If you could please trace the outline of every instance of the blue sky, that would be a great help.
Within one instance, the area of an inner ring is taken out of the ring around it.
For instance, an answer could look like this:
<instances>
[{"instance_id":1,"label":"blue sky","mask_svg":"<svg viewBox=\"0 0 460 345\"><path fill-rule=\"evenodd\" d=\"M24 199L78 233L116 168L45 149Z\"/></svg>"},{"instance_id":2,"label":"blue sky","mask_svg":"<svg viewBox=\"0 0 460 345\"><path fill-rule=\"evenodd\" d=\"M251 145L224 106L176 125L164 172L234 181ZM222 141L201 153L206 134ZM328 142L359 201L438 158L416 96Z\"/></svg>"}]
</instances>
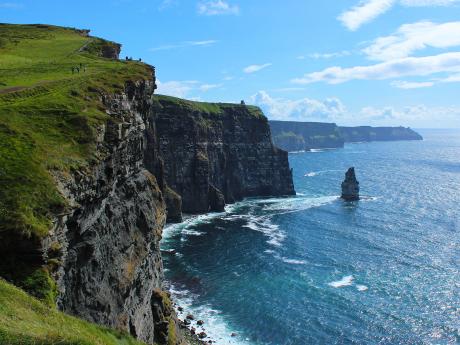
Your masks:
<instances>
[{"instance_id":1,"label":"blue sky","mask_svg":"<svg viewBox=\"0 0 460 345\"><path fill-rule=\"evenodd\" d=\"M460 0L334 0L316 1L294 0L139 0L74 1L53 0L0 0L0 22L21 23L44 23L92 29L92 34L123 43L123 56L140 57L157 68L159 92L195 100L237 102L241 100L261 106L268 117L274 119L335 122L346 125L402 125L416 127L460 127Z\"/></svg>"}]
</instances>

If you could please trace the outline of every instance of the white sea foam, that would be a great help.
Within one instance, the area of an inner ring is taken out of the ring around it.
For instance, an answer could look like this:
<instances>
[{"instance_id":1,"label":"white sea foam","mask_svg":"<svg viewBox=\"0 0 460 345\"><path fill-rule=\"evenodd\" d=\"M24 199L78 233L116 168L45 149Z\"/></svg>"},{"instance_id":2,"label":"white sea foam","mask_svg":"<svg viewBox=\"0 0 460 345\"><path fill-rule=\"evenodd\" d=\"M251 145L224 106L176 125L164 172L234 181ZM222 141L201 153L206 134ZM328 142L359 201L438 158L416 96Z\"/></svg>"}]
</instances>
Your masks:
<instances>
[{"instance_id":1,"label":"white sea foam","mask_svg":"<svg viewBox=\"0 0 460 345\"><path fill-rule=\"evenodd\" d=\"M195 302L198 296L193 294L186 290L182 290L172 285L169 290L173 298L177 305L183 308L183 312L176 311L180 319L184 319L186 315L190 314L194 315L195 320L191 322L191 327L195 327L198 332L204 331L208 336L205 340L212 340L220 344L239 345L250 345L250 342L238 335L239 334L238 329L232 329L224 316L219 310L213 308L209 305L203 305L197 306ZM199 320L204 320L204 325L200 326L195 323ZM237 333L236 337L231 336L232 333Z\"/></svg>"},{"instance_id":2,"label":"white sea foam","mask_svg":"<svg viewBox=\"0 0 460 345\"><path fill-rule=\"evenodd\" d=\"M223 211L222 213L209 213L201 215L195 216L185 215L183 222L175 224L168 224L164 227L162 237L162 243L168 242L174 235L181 234L195 236L199 236L203 234L190 228L195 226L199 224L205 224L210 222L214 219L226 215ZM231 206L227 209L231 210Z\"/></svg>"},{"instance_id":3,"label":"white sea foam","mask_svg":"<svg viewBox=\"0 0 460 345\"><path fill-rule=\"evenodd\" d=\"M357 290L362 292L368 290L368 287L364 285L358 285L356 286Z\"/></svg>"},{"instance_id":4,"label":"white sea foam","mask_svg":"<svg viewBox=\"0 0 460 345\"><path fill-rule=\"evenodd\" d=\"M268 237L267 243L275 246L280 247L286 236L284 232L280 230L278 225L272 223L270 217L271 216L255 216L247 215L247 223L242 227L248 228L252 230L257 231L262 233Z\"/></svg>"},{"instance_id":5,"label":"white sea foam","mask_svg":"<svg viewBox=\"0 0 460 345\"><path fill-rule=\"evenodd\" d=\"M186 228L182 230L182 234L188 235L191 236L201 236L205 233L197 231L188 229L187 230Z\"/></svg>"},{"instance_id":6,"label":"white sea foam","mask_svg":"<svg viewBox=\"0 0 460 345\"><path fill-rule=\"evenodd\" d=\"M294 265L305 265L306 263L306 261L302 260L290 259L283 257L282 256L281 260L286 263Z\"/></svg>"},{"instance_id":7,"label":"white sea foam","mask_svg":"<svg viewBox=\"0 0 460 345\"><path fill-rule=\"evenodd\" d=\"M353 283L354 277L351 275L343 277L341 280L330 282L332 283L328 283L328 285L333 287L335 288L339 288L352 285Z\"/></svg>"},{"instance_id":8,"label":"white sea foam","mask_svg":"<svg viewBox=\"0 0 460 345\"><path fill-rule=\"evenodd\" d=\"M342 170L337 170L333 169L335 170L327 170L317 171L309 172L304 175L306 177L313 177L321 174L325 174L331 172L342 172Z\"/></svg>"},{"instance_id":9,"label":"white sea foam","mask_svg":"<svg viewBox=\"0 0 460 345\"><path fill-rule=\"evenodd\" d=\"M269 199L264 202L268 204L263 207L264 212L265 211L281 213L288 213L302 211L310 208L319 207L331 203L335 201L340 197L336 196L325 196L323 197L301 197Z\"/></svg>"}]
</instances>

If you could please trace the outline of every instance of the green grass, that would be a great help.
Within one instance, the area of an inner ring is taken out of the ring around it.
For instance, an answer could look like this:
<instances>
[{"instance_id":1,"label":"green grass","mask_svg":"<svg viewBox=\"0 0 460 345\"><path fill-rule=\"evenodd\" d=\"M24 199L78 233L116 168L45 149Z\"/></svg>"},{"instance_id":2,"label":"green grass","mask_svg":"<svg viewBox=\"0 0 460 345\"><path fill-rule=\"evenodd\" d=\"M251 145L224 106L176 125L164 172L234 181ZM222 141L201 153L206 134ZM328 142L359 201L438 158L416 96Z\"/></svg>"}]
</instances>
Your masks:
<instances>
[{"instance_id":1,"label":"green grass","mask_svg":"<svg viewBox=\"0 0 460 345\"><path fill-rule=\"evenodd\" d=\"M170 96L160 95L154 95L153 100L161 104L165 104L170 103L177 107L185 109L193 113L195 111L210 114L216 115L217 116L223 114L227 110L238 108L238 107L246 110L253 116L260 118L265 118L260 108L256 106L235 104L233 103L220 103L200 102L187 100Z\"/></svg>"},{"instance_id":2,"label":"green grass","mask_svg":"<svg viewBox=\"0 0 460 345\"><path fill-rule=\"evenodd\" d=\"M43 237L49 232L53 214L65 212L66 203L57 190L51 175L55 171L65 175L74 169L84 169L100 157L95 157L95 128L108 119L100 99L100 94L120 92L127 81L132 81L151 78L151 68L143 63L112 60L100 57L100 51L104 46L115 44L98 38L90 37L75 29L41 25L18 25L0 24L0 31L0 235L12 230L28 236ZM72 74L71 67L85 65L86 72Z\"/></svg>"},{"instance_id":3,"label":"green grass","mask_svg":"<svg viewBox=\"0 0 460 345\"><path fill-rule=\"evenodd\" d=\"M0 279L0 344L19 345L78 345L141 345L142 343L125 334L89 323L54 310L38 300L28 295L23 291Z\"/></svg>"}]
</instances>

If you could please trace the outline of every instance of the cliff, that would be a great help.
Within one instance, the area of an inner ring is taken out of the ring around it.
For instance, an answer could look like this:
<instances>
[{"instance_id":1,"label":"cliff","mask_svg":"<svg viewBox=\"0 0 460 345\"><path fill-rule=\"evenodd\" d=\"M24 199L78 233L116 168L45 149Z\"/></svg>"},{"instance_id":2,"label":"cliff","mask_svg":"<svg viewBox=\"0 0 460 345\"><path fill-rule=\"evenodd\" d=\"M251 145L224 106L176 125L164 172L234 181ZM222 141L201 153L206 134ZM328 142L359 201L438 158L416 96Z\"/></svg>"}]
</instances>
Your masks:
<instances>
[{"instance_id":1,"label":"cliff","mask_svg":"<svg viewBox=\"0 0 460 345\"><path fill-rule=\"evenodd\" d=\"M0 86L0 267L0 276L20 287L47 304L54 316L55 308L86 320L118 330L150 344L180 344L184 341L176 325L176 320L168 294L163 289L163 271L159 243L166 218L177 220L181 218L181 203L186 212L204 212L223 209L225 202L232 202L246 196L294 194L286 152L273 147L267 120L256 107L196 103L164 97L152 97L155 87L155 68L138 62L116 60L120 46L88 35L87 31L43 25L0 25L0 61L5 65ZM52 319L42 320L37 332L28 332L28 321L21 323L23 331L11 326L12 318L0 317L0 339L19 344L25 336L31 342L49 343L53 341L96 343L101 344L130 343L129 336L120 336L113 341L97 336L90 338L68 332L69 327L95 327L72 318L65 318L66 326L51 333L43 331ZM11 304L12 309L22 306Z\"/></svg>"},{"instance_id":2,"label":"cliff","mask_svg":"<svg viewBox=\"0 0 460 345\"><path fill-rule=\"evenodd\" d=\"M222 210L225 203L232 203L248 196L291 195L295 193L287 153L273 146L270 137L270 129L267 120L259 108L237 104L207 103L186 101L171 97L154 96L154 111L161 155L164 160L164 175L168 185L182 197L182 210L187 213L196 213Z\"/></svg>"},{"instance_id":3,"label":"cliff","mask_svg":"<svg viewBox=\"0 0 460 345\"><path fill-rule=\"evenodd\" d=\"M300 122L282 121L270 121L270 125L274 144L286 151L299 151L322 148L336 148L343 147L344 141L339 132L337 125L333 123Z\"/></svg>"},{"instance_id":4,"label":"cliff","mask_svg":"<svg viewBox=\"0 0 460 345\"><path fill-rule=\"evenodd\" d=\"M165 185L161 177L161 161L155 153L155 130L151 123L151 97L155 88L154 68L144 64L116 60L120 45L89 36L89 32L44 25L0 25L2 58L6 68L2 76L0 133L1 137L0 162L0 250L1 256L0 275L44 301L50 306L84 319L128 333L142 341L165 343L171 338L176 338L174 319L167 294L162 291L163 275L159 243L166 216L164 191ZM151 170L147 169L147 156Z\"/></svg>"},{"instance_id":5,"label":"cliff","mask_svg":"<svg viewBox=\"0 0 460 345\"><path fill-rule=\"evenodd\" d=\"M335 148L342 148L346 142L396 141L401 140L423 140L422 136L409 128L401 127L373 127L369 126L353 127L339 127L333 123L305 122L275 121L270 121L272 136L275 145L289 152L314 149Z\"/></svg>"},{"instance_id":6,"label":"cliff","mask_svg":"<svg viewBox=\"0 0 460 345\"><path fill-rule=\"evenodd\" d=\"M346 143L347 142L359 142L382 141L414 140L423 140L422 136L410 128L400 127L379 127L361 126L359 127L339 127L340 132Z\"/></svg>"}]
</instances>

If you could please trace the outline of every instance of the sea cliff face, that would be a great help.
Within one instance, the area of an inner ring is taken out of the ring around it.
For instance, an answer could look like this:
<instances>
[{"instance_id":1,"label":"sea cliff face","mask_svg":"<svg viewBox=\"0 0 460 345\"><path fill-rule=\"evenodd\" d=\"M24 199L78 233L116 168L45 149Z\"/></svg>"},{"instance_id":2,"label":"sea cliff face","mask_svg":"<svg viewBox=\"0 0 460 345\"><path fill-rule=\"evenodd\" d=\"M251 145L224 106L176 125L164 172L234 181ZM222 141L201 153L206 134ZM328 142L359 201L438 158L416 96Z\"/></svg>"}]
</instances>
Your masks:
<instances>
[{"instance_id":1,"label":"sea cliff face","mask_svg":"<svg viewBox=\"0 0 460 345\"><path fill-rule=\"evenodd\" d=\"M154 99L154 111L161 155L164 160L164 171L166 183L182 197L182 210L187 213L198 213L223 210L225 203L232 203L245 197L276 195L291 195L295 193L287 153L277 148L271 143L269 123L258 108L238 104L198 103L157 95Z\"/></svg>"},{"instance_id":2,"label":"sea cliff face","mask_svg":"<svg viewBox=\"0 0 460 345\"><path fill-rule=\"evenodd\" d=\"M154 313L152 299L154 291L162 288L163 273L159 245L162 229L166 219L165 202L156 177L144 167L144 151L149 145L146 134L151 107L149 99L154 89L154 81L127 84L125 92L114 96L104 96L103 102L111 119L100 130L95 155L99 157L98 162L88 171L76 171L70 176L56 176L61 191L72 204L70 213L57 220L55 227L46 241L50 246L59 245L61 254L59 259L62 263L56 275L58 286L58 305L61 310L93 322L128 331L139 339L153 344L156 324L160 321Z\"/></svg>"},{"instance_id":3,"label":"sea cliff face","mask_svg":"<svg viewBox=\"0 0 460 345\"><path fill-rule=\"evenodd\" d=\"M124 93L104 97L103 102L111 119L100 129L96 155L100 158L90 171L76 171L70 176L55 176L61 191L72 204L71 212L56 220L54 229L45 241L49 249L59 243L59 260L63 263L55 274L58 287L58 305L60 309L90 321L127 331L139 339L149 343L166 343L170 336L170 323L174 321L167 297L163 291L163 271L159 243L167 215L166 206L171 220L180 220L182 210L195 213L222 210L226 202L233 202L247 196L294 194L292 179L286 152L272 146L267 119L260 113L251 113L249 108L237 105L219 106L220 113L197 112L177 103L189 105L188 101L159 97L152 98L155 85L153 80L127 84Z\"/></svg>"},{"instance_id":4,"label":"sea cliff face","mask_svg":"<svg viewBox=\"0 0 460 345\"><path fill-rule=\"evenodd\" d=\"M403 127L373 127L369 126L353 127L340 127L333 123L307 122L275 121L270 121L270 125L273 139L275 145L289 152L298 151L307 151L313 149L336 148L342 148L346 142L392 141L402 140L423 140L422 136L417 133L412 129Z\"/></svg>"}]
</instances>

